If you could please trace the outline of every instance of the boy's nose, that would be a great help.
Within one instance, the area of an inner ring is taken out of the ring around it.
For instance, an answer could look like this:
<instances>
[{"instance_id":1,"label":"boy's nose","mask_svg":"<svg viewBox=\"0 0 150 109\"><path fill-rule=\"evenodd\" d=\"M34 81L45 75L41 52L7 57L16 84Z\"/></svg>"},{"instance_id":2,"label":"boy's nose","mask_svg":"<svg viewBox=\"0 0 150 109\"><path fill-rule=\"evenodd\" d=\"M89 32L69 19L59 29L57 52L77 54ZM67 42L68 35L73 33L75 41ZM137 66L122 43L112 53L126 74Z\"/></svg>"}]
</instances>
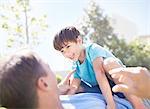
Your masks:
<instances>
[{"instance_id":1,"label":"boy's nose","mask_svg":"<svg viewBox=\"0 0 150 109\"><path fill-rule=\"evenodd\" d=\"M72 59L72 56L70 52L65 52L65 57Z\"/></svg>"}]
</instances>

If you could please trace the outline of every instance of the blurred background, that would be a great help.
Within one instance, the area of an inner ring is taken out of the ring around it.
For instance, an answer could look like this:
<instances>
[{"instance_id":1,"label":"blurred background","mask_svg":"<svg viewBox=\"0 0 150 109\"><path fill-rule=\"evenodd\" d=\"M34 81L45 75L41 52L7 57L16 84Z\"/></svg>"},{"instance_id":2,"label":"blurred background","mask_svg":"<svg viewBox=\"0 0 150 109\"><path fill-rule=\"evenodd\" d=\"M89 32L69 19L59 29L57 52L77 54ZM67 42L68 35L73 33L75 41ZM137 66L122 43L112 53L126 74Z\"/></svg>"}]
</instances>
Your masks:
<instances>
[{"instance_id":1,"label":"blurred background","mask_svg":"<svg viewBox=\"0 0 150 109\"><path fill-rule=\"evenodd\" d=\"M72 62L64 58L59 52L54 50L53 45L53 38L56 32L63 28L67 26L74 26L79 29L84 40L84 43L95 42L108 49L121 60L127 66L142 66L146 67L150 69L150 0L0 0L0 58L16 51L21 48L27 47L32 49L39 53L49 64L52 70L58 74L62 76L66 75L66 72L71 70Z\"/></svg>"}]
</instances>

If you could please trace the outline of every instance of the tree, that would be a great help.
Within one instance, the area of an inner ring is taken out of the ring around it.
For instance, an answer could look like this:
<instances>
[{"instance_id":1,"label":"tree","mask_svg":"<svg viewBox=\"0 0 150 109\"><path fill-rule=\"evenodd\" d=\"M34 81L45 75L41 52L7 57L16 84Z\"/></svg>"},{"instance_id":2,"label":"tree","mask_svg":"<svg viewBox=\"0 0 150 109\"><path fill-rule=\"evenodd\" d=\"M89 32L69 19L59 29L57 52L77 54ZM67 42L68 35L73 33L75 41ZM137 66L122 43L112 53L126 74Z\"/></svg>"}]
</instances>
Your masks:
<instances>
[{"instance_id":1,"label":"tree","mask_svg":"<svg viewBox=\"0 0 150 109\"><path fill-rule=\"evenodd\" d=\"M91 1L90 0L89 6L85 11L86 16L84 17L83 22L80 23L82 34L83 38L86 38L83 36L87 36L87 35L90 31L91 30L95 31L89 36L93 42L95 42L100 45L108 49L112 52L119 58L124 61L124 52L121 50L124 49L127 51L128 51L126 41L125 43L124 39L118 39L117 35L113 32L113 28L110 25L109 20L107 16L103 14L103 10L95 3L97 2ZM117 45L119 44L120 46Z\"/></svg>"},{"instance_id":2,"label":"tree","mask_svg":"<svg viewBox=\"0 0 150 109\"><path fill-rule=\"evenodd\" d=\"M7 37L7 47L19 47L23 45L38 45L39 43L38 36L48 28L46 21L47 16L45 15L43 15L39 17L35 17L35 13L33 16L31 13L31 9L29 0L19 0L9 1L10 0L3 2L4 3L0 5L0 10L2 10L0 16L0 22L1 20L0 26L8 36Z\"/></svg>"},{"instance_id":3,"label":"tree","mask_svg":"<svg viewBox=\"0 0 150 109\"><path fill-rule=\"evenodd\" d=\"M129 45L128 48L130 51L130 53L128 52L129 53L128 56L129 54L128 58L125 59L126 65L129 66L143 66L149 69L150 71L150 48L149 50L150 46L150 45L143 43L140 42L140 40L136 40L132 41Z\"/></svg>"},{"instance_id":4,"label":"tree","mask_svg":"<svg viewBox=\"0 0 150 109\"><path fill-rule=\"evenodd\" d=\"M150 46L145 44L142 44L136 41L134 41L129 44L126 43L124 39L119 39L115 33L113 32L113 28L110 26L108 17L107 16L103 14L103 10L93 1L91 1L89 7L85 11L86 16L82 18L84 18L80 24L81 27L80 27L83 38L86 38L83 36L87 36L90 37L93 41L102 46L108 49L118 58L127 66L142 66L146 67L150 69L150 49L149 51ZM90 35L86 35L92 30L95 32Z\"/></svg>"},{"instance_id":5,"label":"tree","mask_svg":"<svg viewBox=\"0 0 150 109\"><path fill-rule=\"evenodd\" d=\"M94 34L90 34L92 35L90 36L93 41L103 46L105 46L109 48L110 44L109 46L109 41L113 39L115 38L113 37L117 38L115 34L113 33L113 29L110 25L108 19L108 18L105 14L104 16L103 10L95 3L97 2L91 1L90 0L89 6L85 11L86 16L84 18L83 22L80 23L81 27L80 27L82 31L82 36L86 36L91 29L94 30Z\"/></svg>"}]
</instances>

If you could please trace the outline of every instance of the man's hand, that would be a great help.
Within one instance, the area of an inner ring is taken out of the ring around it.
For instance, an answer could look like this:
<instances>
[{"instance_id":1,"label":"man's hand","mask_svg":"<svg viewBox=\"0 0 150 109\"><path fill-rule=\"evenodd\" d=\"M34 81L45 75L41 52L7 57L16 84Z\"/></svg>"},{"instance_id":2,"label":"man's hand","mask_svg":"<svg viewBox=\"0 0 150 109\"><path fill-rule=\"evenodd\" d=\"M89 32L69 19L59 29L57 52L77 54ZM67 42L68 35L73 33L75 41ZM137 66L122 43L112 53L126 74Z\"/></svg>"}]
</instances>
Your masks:
<instances>
[{"instance_id":1,"label":"man's hand","mask_svg":"<svg viewBox=\"0 0 150 109\"><path fill-rule=\"evenodd\" d=\"M123 92L136 95L137 96L144 98L150 98L150 73L146 68L138 67L133 67L129 68L117 68L110 71L109 73L112 77L113 78L118 80L119 82L119 84L115 85L112 90L115 92Z\"/></svg>"}]
</instances>

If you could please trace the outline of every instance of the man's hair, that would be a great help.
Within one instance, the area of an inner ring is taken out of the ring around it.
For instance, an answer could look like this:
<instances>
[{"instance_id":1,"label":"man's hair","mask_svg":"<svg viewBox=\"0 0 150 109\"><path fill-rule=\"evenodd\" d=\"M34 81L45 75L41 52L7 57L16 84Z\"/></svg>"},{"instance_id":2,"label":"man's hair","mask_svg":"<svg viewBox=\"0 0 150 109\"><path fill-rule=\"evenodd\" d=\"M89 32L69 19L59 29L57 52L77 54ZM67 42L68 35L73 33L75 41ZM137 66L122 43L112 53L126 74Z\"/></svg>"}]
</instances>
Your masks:
<instances>
[{"instance_id":1,"label":"man's hair","mask_svg":"<svg viewBox=\"0 0 150 109\"><path fill-rule=\"evenodd\" d=\"M75 27L71 26L72 27L67 27L63 29L55 35L53 42L53 45L55 49L60 51L64 46L67 46L65 45L69 42L77 42L77 39L80 34L80 33Z\"/></svg>"},{"instance_id":2,"label":"man's hair","mask_svg":"<svg viewBox=\"0 0 150 109\"><path fill-rule=\"evenodd\" d=\"M37 88L36 89L37 84L37 80L42 76L46 76L46 73L40 63L41 60L34 54L32 53L27 53L29 54L24 54L14 55L10 56L9 59L1 61L0 62L0 104L2 107L6 107L8 109L32 109L37 108L38 103Z\"/></svg>"}]
</instances>

